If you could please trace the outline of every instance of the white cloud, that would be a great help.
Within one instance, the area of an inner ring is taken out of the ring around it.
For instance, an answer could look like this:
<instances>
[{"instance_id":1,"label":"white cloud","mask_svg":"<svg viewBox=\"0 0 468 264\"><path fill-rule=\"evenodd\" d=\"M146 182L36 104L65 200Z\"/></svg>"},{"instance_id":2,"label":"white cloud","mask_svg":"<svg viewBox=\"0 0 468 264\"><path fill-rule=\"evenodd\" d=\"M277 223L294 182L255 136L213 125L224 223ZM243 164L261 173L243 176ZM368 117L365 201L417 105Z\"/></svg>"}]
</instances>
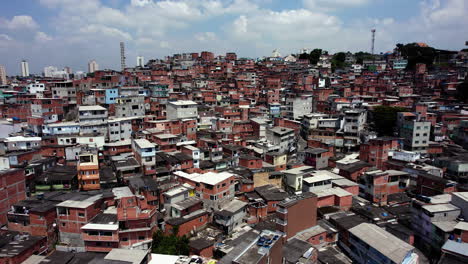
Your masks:
<instances>
[{"instance_id":1,"label":"white cloud","mask_svg":"<svg viewBox=\"0 0 468 264\"><path fill-rule=\"evenodd\" d=\"M159 45L161 48L165 48L165 49L170 47L170 46L169 42L165 41L160 41Z\"/></svg>"},{"instance_id":2,"label":"white cloud","mask_svg":"<svg viewBox=\"0 0 468 264\"><path fill-rule=\"evenodd\" d=\"M19 47L15 58L5 49L0 50L0 57L5 57L11 61L16 61L16 57L36 56L50 65L52 59L74 66L73 63L86 66L87 58L96 58L103 68L119 68L118 41L125 41L129 58L143 51L146 57L162 57L171 52L194 52L202 50L211 50L218 53L235 50L241 56L257 57L269 54L274 49L278 47L283 55L305 48L322 48L331 51L347 51L370 50L370 29L377 28L376 51L387 51L399 42L405 43L414 41L423 42L442 48L463 47L463 42L468 34L468 6L464 0L418 0L422 2L411 18L403 20L395 17L363 17L356 15L347 19L345 24L335 10L347 8L354 11L371 5L374 0L302 0L303 8L272 10L272 0L114 0L110 1L100 0L39 0L53 15L47 19L51 31L40 30L36 22L29 16L20 16L7 19L0 19L0 29L6 29L7 36L0 35L0 42ZM11 28L26 28L32 30L24 32L17 30L7 31ZM32 45L36 43L48 41L47 45Z\"/></svg>"},{"instance_id":3,"label":"white cloud","mask_svg":"<svg viewBox=\"0 0 468 264\"><path fill-rule=\"evenodd\" d=\"M451 26L456 25L462 23L466 23L468 20L468 3L464 0L445 0L442 5L441 2L437 0L430 1L423 1L421 5L423 20L426 24L430 24L432 26Z\"/></svg>"},{"instance_id":4,"label":"white cloud","mask_svg":"<svg viewBox=\"0 0 468 264\"><path fill-rule=\"evenodd\" d=\"M213 32L201 32L203 33L199 33L195 34L195 39L201 42L206 42L213 41L217 39L216 34Z\"/></svg>"},{"instance_id":5,"label":"white cloud","mask_svg":"<svg viewBox=\"0 0 468 264\"><path fill-rule=\"evenodd\" d=\"M248 33L248 20L246 16L242 15L240 17L233 22L233 25L234 33L239 35Z\"/></svg>"},{"instance_id":6,"label":"white cloud","mask_svg":"<svg viewBox=\"0 0 468 264\"><path fill-rule=\"evenodd\" d=\"M13 39L9 36L5 34L0 34L0 40L7 41L12 41Z\"/></svg>"},{"instance_id":7,"label":"white cloud","mask_svg":"<svg viewBox=\"0 0 468 264\"><path fill-rule=\"evenodd\" d=\"M44 42L51 41L52 39L52 37L51 37L45 33L40 31L36 33L35 40L37 42Z\"/></svg>"},{"instance_id":8,"label":"white cloud","mask_svg":"<svg viewBox=\"0 0 468 264\"><path fill-rule=\"evenodd\" d=\"M41 4L49 8L59 8L71 11L74 11L78 13L81 12L92 11L97 9L100 5L100 1L98 0L82 0L78 1L74 0L39 0Z\"/></svg>"},{"instance_id":9,"label":"white cloud","mask_svg":"<svg viewBox=\"0 0 468 264\"><path fill-rule=\"evenodd\" d=\"M354 7L361 6L367 4L371 2L371 0L302 0L304 7L313 10L317 11L318 10L332 10L336 9Z\"/></svg>"},{"instance_id":10,"label":"white cloud","mask_svg":"<svg viewBox=\"0 0 468 264\"><path fill-rule=\"evenodd\" d=\"M152 1L150 0L131 0L131 5L134 6L138 6L142 7L148 4L152 3Z\"/></svg>"},{"instance_id":11,"label":"white cloud","mask_svg":"<svg viewBox=\"0 0 468 264\"><path fill-rule=\"evenodd\" d=\"M288 10L278 12L272 11L261 12L251 16L239 16L232 24L233 31L236 37L249 39L253 37L260 38L269 41L273 40L278 41L289 41L311 39L321 37L326 37L339 29L341 22L337 17L319 13L312 12L304 9Z\"/></svg>"},{"instance_id":12,"label":"white cloud","mask_svg":"<svg viewBox=\"0 0 468 264\"><path fill-rule=\"evenodd\" d=\"M122 31L116 28L109 27L101 25L92 24L80 29L81 34L82 33L89 34L87 33L94 34L104 35L106 36L116 38L120 38L123 40L131 40L132 36L128 33Z\"/></svg>"},{"instance_id":13,"label":"white cloud","mask_svg":"<svg viewBox=\"0 0 468 264\"><path fill-rule=\"evenodd\" d=\"M17 41L10 36L6 34L0 34L0 57L1 57L5 59L6 58L8 62L8 55L10 55L12 50L16 50L17 48L21 46ZM2 51L7 52L7 54L2 55ZM9 65L6 65L7 69ZM11 49L14 48L16 49Z\"/></svg>"},{"instance_id":14,"label":"white cloud","mask_svg":"<svg viewBox=\"0 0 468 264\"><path fill-rule=\"evenodd\" d=\"M34 29L39 27L38 25L31 16L25 15L20 15L18 16L14 16L11 20L5 19L0 18L0 28L5 28L10 30L27 29Z\"/></svg>"}]
</instances>

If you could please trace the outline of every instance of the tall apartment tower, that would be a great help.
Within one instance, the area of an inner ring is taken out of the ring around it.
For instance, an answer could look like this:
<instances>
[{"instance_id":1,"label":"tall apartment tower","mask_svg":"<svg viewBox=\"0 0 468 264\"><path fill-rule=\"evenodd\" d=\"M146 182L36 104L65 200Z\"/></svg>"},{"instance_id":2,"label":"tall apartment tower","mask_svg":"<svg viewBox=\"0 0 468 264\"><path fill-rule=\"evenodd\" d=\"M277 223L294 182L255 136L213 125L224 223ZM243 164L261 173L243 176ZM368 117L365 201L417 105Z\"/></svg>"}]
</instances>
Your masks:
<instances>
[{"instance_id":1,"label":"tall apartment tower","mask_svg":"<svg viewBox=\"0 0 468 264\"><path fill-rule=\"evenodd\" d=\"M121 70L124 71L126 66L125 61L126 57L125 59L125 46L124 42L120 42L120 47L121 63Z\"/></svg>"},{"instance_id":2,"label":"tall apartment tower","mask_svg":"<svg viewBox=\"0 0 468 264\"><path fill-rule=\"evenodd\" d=\"M99 70L99 66L97 62L95 60L91 60L88 64L88 73L92 73Z\"/></svg>"},{"instance_id":3,"label":"tall apartment tower","mask_svg":"<svg viewBox=\"0 0 468 264\"><path fill-rule=\"evenodd\" d=\"M2 65L0 65L0 85L5 85L7 84L6 73L5 67Z\"/></svg>"},{"instance_id":4,"label":"tall apartment tower","mask_svg":"<svg viewBox=\"0 0 468 264\"><path fill-rule=\"evenodd\" d=\"M144 67L144 57L142 56L137 56L137 67Z\"/></svg>"},{"instance_id":5,"label":"tall apartment tower","mask_svg":"<svg viewBox=\"0 0 468 264\"><path fill-rule=\"evenodd\" d=\"M29 75L29 65L27 61L26 60L22 60L21 65L22 78L23 77L28 77Z\"/></svg>"}]
</instances>

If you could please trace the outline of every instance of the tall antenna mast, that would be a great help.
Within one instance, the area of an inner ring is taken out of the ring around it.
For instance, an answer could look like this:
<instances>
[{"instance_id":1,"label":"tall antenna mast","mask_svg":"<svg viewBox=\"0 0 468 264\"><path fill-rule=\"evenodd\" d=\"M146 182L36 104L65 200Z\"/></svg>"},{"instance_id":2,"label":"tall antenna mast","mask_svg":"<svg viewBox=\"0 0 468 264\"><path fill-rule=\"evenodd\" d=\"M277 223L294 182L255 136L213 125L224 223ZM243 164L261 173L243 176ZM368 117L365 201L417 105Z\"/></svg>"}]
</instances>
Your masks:
<instances>
[{"instance_id":1,"label":"tall antenna mast","mask_svg":"<svg viewBox=\"0 0 468 264\"><path fill-rule=\"evenodd\" d=\"M125 61L126 57L125 59L125 47L124 42L120 42L121 64L121 68L122 72L124 71L126 66Z\"/></svg>"},{"instance_id":2,"label":"tall antenna mast","mask_svg":"<svg viewBox=\"0 0 468 264\"><path fill-rule=\"evenodd\" d=\"M374 48L375 38L375 34L376 30L374 29L373 29L370 31L372 32L372 36L371 49L371 54L374 55Z\"/></svg>"}]
</instances>

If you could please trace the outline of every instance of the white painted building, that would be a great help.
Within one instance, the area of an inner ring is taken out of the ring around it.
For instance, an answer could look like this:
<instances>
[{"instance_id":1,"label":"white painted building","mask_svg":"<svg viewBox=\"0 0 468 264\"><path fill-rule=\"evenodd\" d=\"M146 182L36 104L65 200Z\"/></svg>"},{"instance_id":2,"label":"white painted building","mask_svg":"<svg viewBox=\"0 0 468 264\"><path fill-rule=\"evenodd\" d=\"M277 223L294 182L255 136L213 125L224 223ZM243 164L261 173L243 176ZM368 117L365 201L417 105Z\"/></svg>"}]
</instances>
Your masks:
<instances>
[{"instance_id":1,"label":"white painted building","mask_svg":"<svg viewBox=\"0 0 468 264\"><path fill-rule=\"evenodd\" d=\"M43 93L45 90L45 84L43 83L36 82L34 83L28 84L26 87L27 92L31 94Z\"/></svg>"},{"instance_id":2,"label":"white painted building","mask_svg":"<svg viewBox=\"0 0 468 264\"><path fill-rule=\"evenodd\" d=\"M140 67L144 67L144 57L142 56L137 56L137 65L135 66Z\"/></svg>"},{"instance_id":3,"label":"white painted building","mask_svg":"<svg viewBox=\"0 0 468 264\"><path fill-rule=\"evenodd\" d=\"M6 71L4 66L2 65L0 65L0 85L5 85L7 84Z\"/></svg>"},{"instance_id":4,"label":"white painted building","mask_svg":"<svg viewBox=\"0 0 468 264\"><path fill-rule=\"evenodd\" d=\"M99 66L97 62L95 60L91 60L88 64L88 73L92 73L99 70Z\"/></svg>"},{"instance_id":5,"label":"white painted building","mask_svg":"<svg viewBox=\"0 0 468 264\"><path fill-rule=\"evenodd\" d=\"M302 118L303 116L312 112L312 95L303 95L296 97L292 97L286 98L286 102L285 106L286 110L286 116L288 119L295 120Z\"/></svg>"},{"instance_id":6,"label":"white painted building","mask_svg":"<svg viewBox=\"0 0 468 264\"><path fill-rule=\"evenodd\" d=\"M278 147L278 151L282 153L284 153L293 150L294 145L295 145L296 138L295 137L294 130L289 128L279 127L275 127L271 128L266 129L266 137L269 142L273 145Z\"/></svg>"},{"instance_id":7,"label":"white painted building","mask_svg":"<svg viewBox=\"0 0 468 264\"><path fill-rule=\"evenodd\" d=\"M78 134L80 131L80 124L77 122L73 121L71 122L62 122L56 123L44 124L42 127L42 133L45 135L61 135L74 134Z\"/></svg>"},{"instance_id":8,"label":"white painted building","mask_svg":"<svg viewBox=\"0 0 468 264\"><path fill-rule=\"evenodd\" d=\"M109 142L113 142L128 139L130 139L132 134L132 121L135 117L128 117L124 118L117 118L109 119L108 122L108 136Z\"/></svg>"},{"instance_id":9,"label":"white painted building","mask_svg":"<svg viewBox=\"0 0 468 264\"><path fill-rule=\"evenodd\" d=\"M59 71L58 70L58 68L54 66L46 66L43 71L44 77L54 77L55 72Z\"/></svg>"},{"instance_id":10,"label":"white painted building","mask_svg":"<svg viewBox=\"0 0 468 264\"><path fill-rule=\"evenodd\" d=\"M179 100L177 101L168 102L167 105L167 119L172 120L176 119L197 118L198 116L197 104L193 101L187 100Z\"/></svg>"},{"instance_id":11,"label":"white painted building","mask_svg":"<svg viewBox=\"0 0 468 264\"><path fill-rule=\"evenodd\" d=\"M21 67L22 77L28 77L29 75L29 65L27 61L25 60L24 59L21 63Z\"/></svg>"},{"instance_id":12,"label":"white painted building","mask_svg":"<svg viewBox=\"0 0 468 264\"><path fill-rule=\"evenodd\" d=\"M19 136L15 136L13 137L8 137L3 140L5 146L8 151L23 150L28 150L38 148L42 147L41 146L41 137L29 137Z\"/></svg>"},{"instance_id":13,"label":"white painted building","mask_svg":"<svg viewBox=\"0 0 468 264\"><path fill-rule=\"evenodd\" d=\"M419 159L420 159L420 153L416 152L407 151L401 150L397 151L394 151L391 153L388 154L391 155L393 160L399 160L409 162L414 162Z\"/></svg>"}]
</instances>

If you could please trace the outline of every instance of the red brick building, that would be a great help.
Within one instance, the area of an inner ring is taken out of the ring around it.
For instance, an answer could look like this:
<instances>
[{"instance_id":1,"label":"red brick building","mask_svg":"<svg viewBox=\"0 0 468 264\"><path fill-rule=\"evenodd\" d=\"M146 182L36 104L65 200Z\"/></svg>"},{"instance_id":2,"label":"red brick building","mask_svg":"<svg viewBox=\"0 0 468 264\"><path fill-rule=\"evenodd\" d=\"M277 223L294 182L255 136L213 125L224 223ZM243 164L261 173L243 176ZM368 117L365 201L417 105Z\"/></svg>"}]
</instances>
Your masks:
<instances>
[{"instance_id":1,"label":"red brick building","mask_svg":"<svg viewBox=\"0 0 468 264\"><path fill-rule=\"evenodd\" d=\"M277 218L277 226L276 224L278 230L285 233L287 238L289 238L295 235L299 232L311 227L315 226L317 223L317 195L310 193L305 193L298 196L287 198L283 202L279 203L276 214Z\"/></svg>"},{"instance_id":2,"label":"red brick building","mask_svg":"<svg viewBox=\"0 0 468 264\"><path fill-rule=\"evenodd\" d=\"M0 225L6 225L8 221L7 218L7 214L11 207L15 204L22 200L26 199L26 195L25 190L26 187L25 182L25 174L23 169L9 169L7 170L0 171Z\"/></svg>"},{"instance_id":3,"label":"red brick building","mask_svg":"<svg viewBox=\"0 0 468 264\"><path fill-rule=\"evenodd\" d=\"M380 169L384 169L385 163L388 159L388 152L393 149L395 149L399 146L397 138L381 137L382 138L377 138L369 140L369 143L361 144L360 148L359 159L368 163Z\"/></svg>"}]
</instances>

